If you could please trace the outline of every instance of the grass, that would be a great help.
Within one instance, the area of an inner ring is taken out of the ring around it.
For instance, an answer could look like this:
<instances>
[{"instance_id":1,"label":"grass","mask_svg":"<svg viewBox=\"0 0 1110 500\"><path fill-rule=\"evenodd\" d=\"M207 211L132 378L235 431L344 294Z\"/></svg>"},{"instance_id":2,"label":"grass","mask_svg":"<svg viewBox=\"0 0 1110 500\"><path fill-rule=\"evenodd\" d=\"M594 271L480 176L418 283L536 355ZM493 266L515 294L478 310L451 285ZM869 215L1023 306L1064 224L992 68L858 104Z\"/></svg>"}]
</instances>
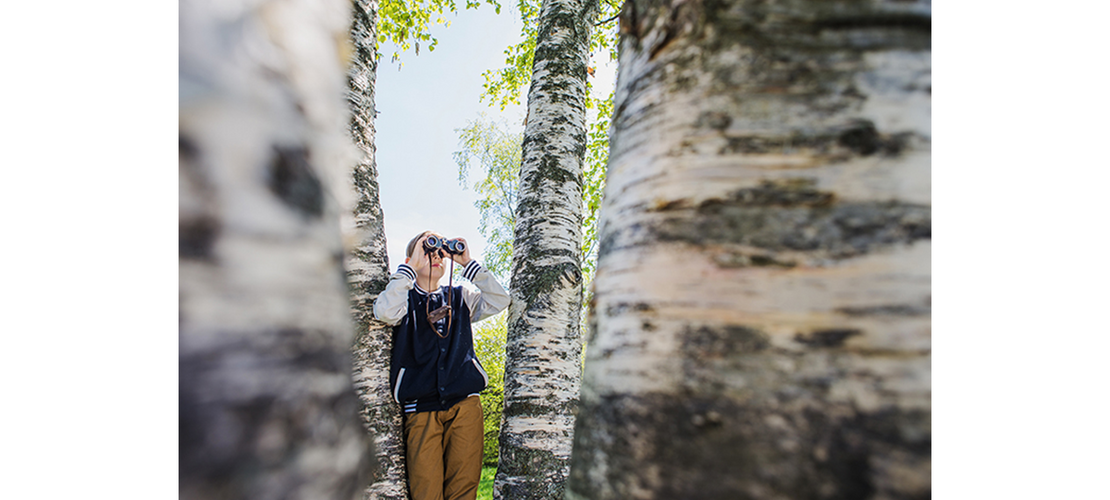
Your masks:
<instances>
[{"instance_id":1,"label":"grass","mask_svg":"<svg viewBox=\"0 0 1110 500\"><path fill-rule=\"evenodd\" d=\"M477 493L477 500L492 500L493 481L496 473L496 467L488 466L483 466L481 474L481 478Z\"/></svg>"}]
</instances>

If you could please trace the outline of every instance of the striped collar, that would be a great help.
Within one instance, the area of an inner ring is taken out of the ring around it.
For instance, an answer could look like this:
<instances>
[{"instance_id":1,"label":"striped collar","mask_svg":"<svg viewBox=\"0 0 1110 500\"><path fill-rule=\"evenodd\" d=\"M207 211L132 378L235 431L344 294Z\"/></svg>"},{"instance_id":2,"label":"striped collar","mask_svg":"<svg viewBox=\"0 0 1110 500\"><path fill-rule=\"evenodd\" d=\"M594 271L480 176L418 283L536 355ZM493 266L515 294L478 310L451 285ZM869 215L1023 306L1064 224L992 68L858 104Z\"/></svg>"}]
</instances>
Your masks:
<instances>
[{"instance_id":1,"label":"striped collar","mask_svg":"<svg viewBox=\"0 0 1110 500\"><path fill-rule=\"evenodd\" d=\"M417 284L414 281L413 285L416 292L422 295L427 295L430 293L423 289ZM439 293L439 292L442 287L441 288L437 288L435 292L432 293Z\"/></svg>"}]
</instances>

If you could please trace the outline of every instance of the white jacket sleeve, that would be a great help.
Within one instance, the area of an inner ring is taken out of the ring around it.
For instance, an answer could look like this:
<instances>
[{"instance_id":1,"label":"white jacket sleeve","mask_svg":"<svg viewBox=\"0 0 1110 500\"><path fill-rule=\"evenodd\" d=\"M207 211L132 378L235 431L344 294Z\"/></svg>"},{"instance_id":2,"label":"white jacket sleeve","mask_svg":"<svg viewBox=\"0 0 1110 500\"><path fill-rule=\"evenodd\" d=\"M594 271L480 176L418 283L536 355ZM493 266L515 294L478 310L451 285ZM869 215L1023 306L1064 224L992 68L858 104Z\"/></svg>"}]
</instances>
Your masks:
<instances>
[{"instance_id":1,"label":"white jacket sleeve","mask_svg":"<svg viewBox=\"0 0 1110 500\"><path fill-rule=\"evenodd\" d=\"M385 289L376 299L373 310L376 318L389 325L398 325L408 312L408 293L414 286L416 275L414 270L406 264L401 264L391 278Z\"/></svg>"},{"instance_id":2,"label":"white jacket sleeve","mask_svg":"<svg viewBox=\"0 0 1110 500\"><path fill-rule=\"evenodd\" d=\"M510 304L510 297L508 293L490 272L482 267L476 260L472 260L464 270L463 275L479 289L475 290L464 286L464 299L471 312L471 322L477 322L494 315L505 309Z\"/></svg>"}]
</instances>

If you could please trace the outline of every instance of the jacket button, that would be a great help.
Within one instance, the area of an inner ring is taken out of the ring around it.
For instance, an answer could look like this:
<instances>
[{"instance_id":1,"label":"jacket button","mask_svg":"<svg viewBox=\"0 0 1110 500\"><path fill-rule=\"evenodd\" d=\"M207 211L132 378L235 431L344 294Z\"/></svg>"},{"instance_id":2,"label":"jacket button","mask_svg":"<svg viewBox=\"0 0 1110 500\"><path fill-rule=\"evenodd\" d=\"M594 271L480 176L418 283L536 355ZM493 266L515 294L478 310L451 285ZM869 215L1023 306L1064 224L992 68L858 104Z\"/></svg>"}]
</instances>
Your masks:
<instances>
[{"instance_id":1,"label":"jacket button","mask_svg":"<svg viewBox=\"0 0 1110 500\"><path fill-rule=\"evenodd\" d=\"M445 387L440 387L440 389L439 387L440 391L445 391Z\"/></svg>"},{"instance_id":2,"label":"jacket button","mask_svg":"<svg viewBox=\"0 0 1110 500\"><path fill-rule=\"evenodd\" d=\"M441 352L445 352L446 350L445 348L441 348Z\"/></svg>"}]
</instances>

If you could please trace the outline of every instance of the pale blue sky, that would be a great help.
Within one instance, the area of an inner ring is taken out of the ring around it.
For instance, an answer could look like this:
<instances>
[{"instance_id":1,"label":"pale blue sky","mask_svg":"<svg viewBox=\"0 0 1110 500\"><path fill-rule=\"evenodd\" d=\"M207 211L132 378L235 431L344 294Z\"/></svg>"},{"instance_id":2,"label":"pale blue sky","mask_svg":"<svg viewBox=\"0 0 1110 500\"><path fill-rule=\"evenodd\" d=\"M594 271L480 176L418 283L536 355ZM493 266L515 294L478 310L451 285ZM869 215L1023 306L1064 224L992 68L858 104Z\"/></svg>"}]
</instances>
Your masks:
<instances>
[{"instance_id":1,"label":"pale blue sky","mask_svg":"<svg viewBox=\"0 0 1110 500\"><path fill-rule=\"evenodd\" d=\"M431 33L440 41L434 53L423 49L418 57L411 50L401 56L403 67L388 61L395 48L387 43L382 46L383 60L378 69L375 99L379 114L376 121L377 165L391 272L404 260L404 247L414 235L426 229L435 230L449 237L463 236L471 245L471 255L481 261L486 242L478 230L479 214L474 205L476 193L459 185L457 167L451 154L459 149L456 129L461 128L484 112L490 117L515 125L523 121L526 95L521 98L522 105L508 108L503 112L478 101L483 89L483 71L504 67L504 49L520 40L520 14L506 4L498 16L488 4L477 9L446 16L452 23L450 27L437 26ZM615 65L607 64L598 68L593 84L607 93L611 87Z\"/></svg>"}]
</instances>

